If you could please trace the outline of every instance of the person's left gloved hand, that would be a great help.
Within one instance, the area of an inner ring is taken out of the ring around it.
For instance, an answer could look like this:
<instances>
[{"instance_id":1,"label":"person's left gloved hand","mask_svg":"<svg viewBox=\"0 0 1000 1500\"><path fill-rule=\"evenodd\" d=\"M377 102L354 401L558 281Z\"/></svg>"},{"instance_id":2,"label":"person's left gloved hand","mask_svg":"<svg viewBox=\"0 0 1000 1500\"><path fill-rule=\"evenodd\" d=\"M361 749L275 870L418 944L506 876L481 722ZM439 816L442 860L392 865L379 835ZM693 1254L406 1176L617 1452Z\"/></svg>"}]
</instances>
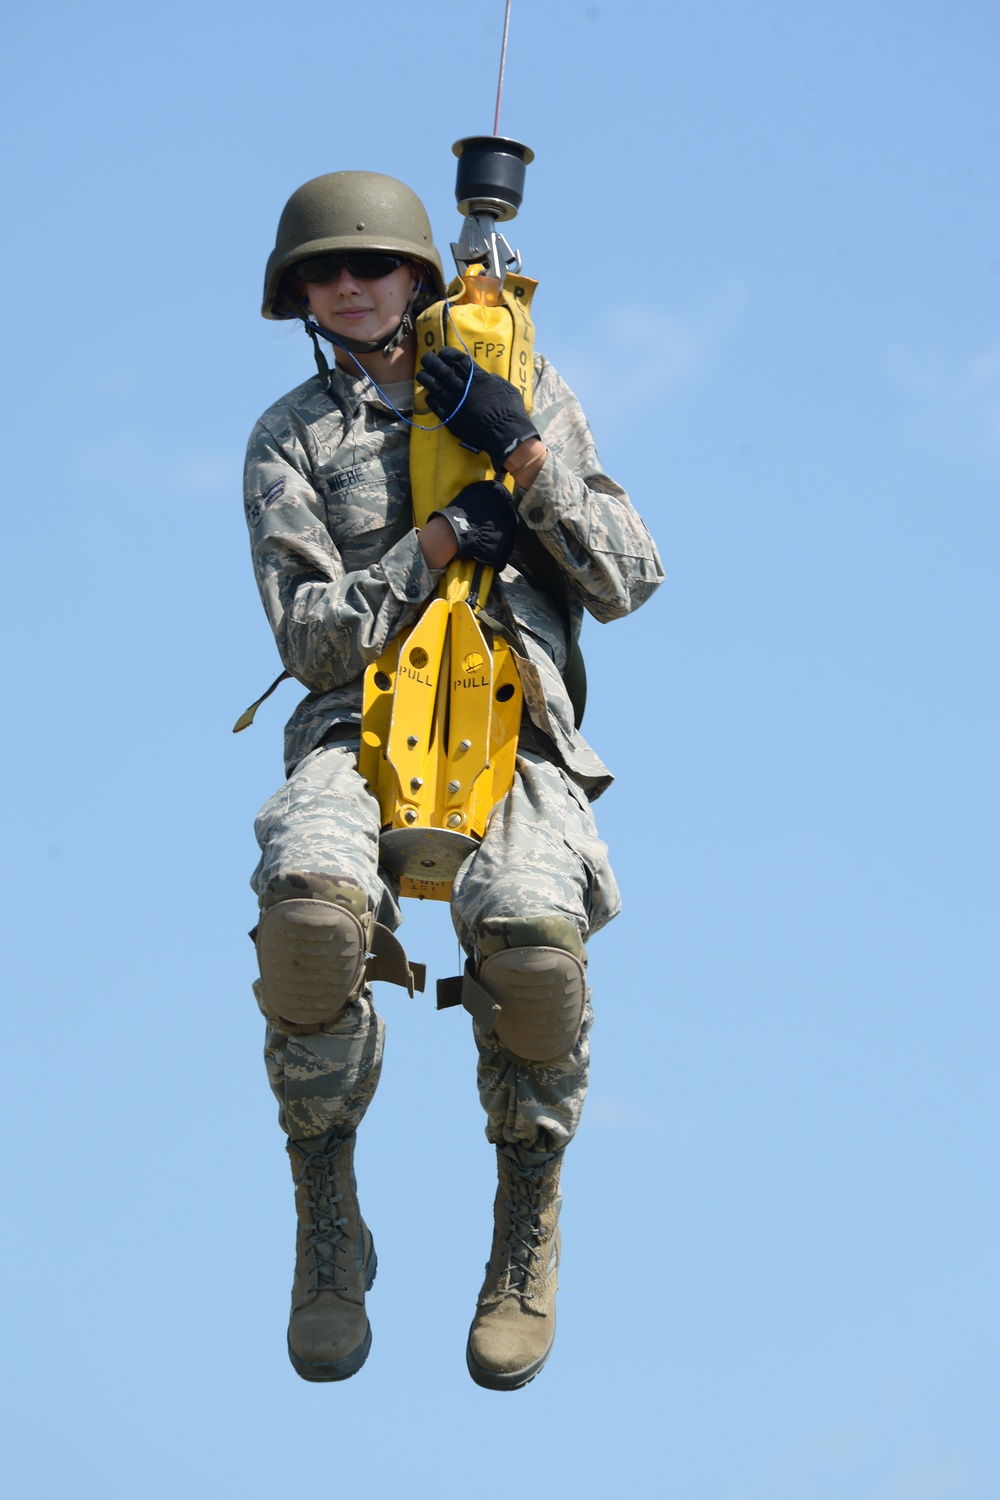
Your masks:
<instances>
[{"instance_id":1,"label":"person's left gloved hand","mask_svg":"<svg viewBox=\"0 0 1000 1500\"><path fill-rule=\"evenodd\" d=\"M539 435L526 410L521 395L510 382L473 364L473 379L463 403L462 398L469 377L470 355L446 346L437 354L425 353L416 377L426 392L428 407L458 440L471 449L487 453L497 474L504 473L504 461L523 441Z\"/></svg>"}]
</instances>

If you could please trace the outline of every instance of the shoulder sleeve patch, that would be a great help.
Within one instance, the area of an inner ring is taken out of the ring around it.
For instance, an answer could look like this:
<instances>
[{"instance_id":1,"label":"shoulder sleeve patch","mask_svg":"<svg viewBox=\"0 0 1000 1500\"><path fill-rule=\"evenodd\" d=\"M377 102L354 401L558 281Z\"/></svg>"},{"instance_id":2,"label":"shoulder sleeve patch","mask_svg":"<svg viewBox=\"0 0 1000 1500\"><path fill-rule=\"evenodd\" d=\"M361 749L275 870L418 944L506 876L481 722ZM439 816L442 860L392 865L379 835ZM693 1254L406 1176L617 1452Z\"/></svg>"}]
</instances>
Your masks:
<instances>
[{"instance_id":1,"label":"shoulder sleeve patch","mask_svg":"<svg viewBox=\"0 0 1000 1500\"><path fill-rule=\"evenodd\" d=\"M256 525L269 505L273 503L285 492L285 478L280 478L271 484L261 496L247 496L245 507L248 519L251 525Z\"/></svg>"}]
</instances>

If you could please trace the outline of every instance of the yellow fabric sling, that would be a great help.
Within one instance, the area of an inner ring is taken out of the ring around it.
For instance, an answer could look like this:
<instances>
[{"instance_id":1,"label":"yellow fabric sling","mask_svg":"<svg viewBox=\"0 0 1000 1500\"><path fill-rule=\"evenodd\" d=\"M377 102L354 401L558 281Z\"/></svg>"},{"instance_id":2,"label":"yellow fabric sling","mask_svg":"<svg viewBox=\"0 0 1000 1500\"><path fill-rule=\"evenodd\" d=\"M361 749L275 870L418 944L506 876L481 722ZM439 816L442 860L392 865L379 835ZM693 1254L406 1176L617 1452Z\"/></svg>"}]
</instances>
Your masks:
<instances>
[{"instance_id":1,"label":"yellow fabric sling","mask_svg":"<svg viewBox=\"0 0 1000 1500\"><path fill-rule=\"evenodd\" d=\"M457 560L449 566L435 595L412 630L399 636L365 674L359 771L379 801L382 821L381 854L383 862L400 877L400 894L447 901L456 871L484 834L490 813L512 785L523 696L515 660L506 642L478 620L492 584L493 569L471 560ZM531 412L534 338L530 309L536 282L509 274L502 284L474 268L449 288L449 303L436 303L417 319L418 357L445 346L466 347L478 365L513 382ZM466 485L494 474L488 456L467 451L429 412L422 386L416 385L415 419L420 425L411 430L410 469L414 525L422 527L434 511L444 508ZM505 474L498 476L513 490L513 480Z\"/></svg>"}]
</instances>

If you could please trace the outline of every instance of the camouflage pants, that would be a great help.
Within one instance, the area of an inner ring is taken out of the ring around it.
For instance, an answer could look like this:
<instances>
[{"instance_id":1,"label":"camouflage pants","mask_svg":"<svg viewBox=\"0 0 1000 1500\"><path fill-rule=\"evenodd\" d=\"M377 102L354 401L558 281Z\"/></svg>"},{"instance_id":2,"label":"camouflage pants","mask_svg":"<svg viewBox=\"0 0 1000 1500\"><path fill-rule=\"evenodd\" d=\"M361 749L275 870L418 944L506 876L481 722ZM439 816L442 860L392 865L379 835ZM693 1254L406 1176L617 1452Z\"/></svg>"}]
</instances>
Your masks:
<instances>
[{"instance_id":1,"label":"camouflage pants","mask_svg":"<svg viewBox=\"0 0 1000 1500\"><path fill-rule=\"evenodd\" d=\"M514 786L494 813L482 843L461 868L452 888L451 913L458 937L469 955L476 956L478 935L491 918L538 918L538 943L546 944L546 918L571 919L584 940L616 915L621 901L585 796L563 772L540 755L525 749L519 753ZM365 890L380 921L394 929L401 920L393 878L378 863L379 806L356 771L357 741L322 746L308 755L262 809L254 827L263 854L250 883L258 894L273 877L298 871L350 876ZM292 1137L307 1138L358 1125L376 1088L381 1064L384 1027L367 988L327 1030L312 1036L292 1035L270 1025L264 1049L270 1083L279 1103L281 1125ZM587 1086L591 1009L588 1001L583 1029L574 1050L554 1062L533 1064L517 1058L476 1028L479 1096L488 1117L487 1136L492 1143L515 1142L530 1149L553 1151L566 1145L577 1129Z\"/></svg>"}]
</instances>

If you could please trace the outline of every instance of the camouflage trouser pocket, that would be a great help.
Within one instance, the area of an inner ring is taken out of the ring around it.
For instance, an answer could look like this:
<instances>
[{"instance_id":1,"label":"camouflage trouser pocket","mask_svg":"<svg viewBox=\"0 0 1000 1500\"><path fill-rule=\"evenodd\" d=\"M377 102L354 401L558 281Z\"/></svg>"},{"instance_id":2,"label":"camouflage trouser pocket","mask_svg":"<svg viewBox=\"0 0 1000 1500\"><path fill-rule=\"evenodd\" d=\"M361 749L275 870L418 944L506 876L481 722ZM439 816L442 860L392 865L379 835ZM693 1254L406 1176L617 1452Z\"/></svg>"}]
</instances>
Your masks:
<instances>
[{"instance_id":1,"label":"camouflage trouser pocket","mask_svg":"<svg viewBox=\"0 0 1000 1500\"><path fill-rule=\"evenodd\" d=\"M589 804L582 792L562 770L531 751L520 753L513 787L494 812L482 843L459 872L452 894L452 918L461 943L471 953L480 924L494 917L563 918L575 923L583 941L618 914L620 907L619 891L608 861L606 844L599 837Z\"/></svg>"},{"instance_id":2,"label":"camouflage trouser pocket","mask_svg":"<svg viewBox=\"0 0 1000 1500\"><path fill-rule=\"evenodd\" d=\"M392 930L400 920L393 887L379 867L379 807L357 770L357 745L339 743L319 747L303 759L290 777L264 805L255 821L255 832L262 854L251 880L252 889L260 896L270 880L293 871L347 876L361 887L381 922Z\"/></svg>"}]
</instances>

